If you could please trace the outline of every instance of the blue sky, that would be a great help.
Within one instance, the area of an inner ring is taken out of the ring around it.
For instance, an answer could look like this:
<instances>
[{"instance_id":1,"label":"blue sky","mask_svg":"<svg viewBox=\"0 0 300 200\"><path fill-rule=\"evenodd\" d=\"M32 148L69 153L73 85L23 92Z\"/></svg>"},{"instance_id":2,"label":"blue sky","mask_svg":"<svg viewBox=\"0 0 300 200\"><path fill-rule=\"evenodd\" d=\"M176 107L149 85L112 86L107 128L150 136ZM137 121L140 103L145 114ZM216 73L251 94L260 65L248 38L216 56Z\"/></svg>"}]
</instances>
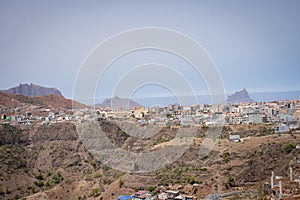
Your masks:
<instances>
[{"instance_id":1,"label":"blue sky","mask_svg":"<svg viewBox=\"0 0 300 200\"><path fill-rule=\"evenodd\" d=\"M171 29L181 32L191 37L204 47L216 64L222 77L227 94L246 87L251 92L299 90L300 54L300 1L295 0L281 1L160 1L30 1L0 1L0 52L1 80L0 88L4 89L23 83L35 83L60 89L65 96L71 98L75 78L81 64L95 46L109 37L120 32L139 27L159 27ZM204 82L187 69L187 64L172 55L148 51L134 53L119 60L107 73L104 91L99 91L104 97L120 74L120 67L126 65L131 66L148 62L167 63L183 73L200 94L206 92ZM165 90L149 88L139 90L140 93L152 93Z\"/></svg>"}]
</instances>

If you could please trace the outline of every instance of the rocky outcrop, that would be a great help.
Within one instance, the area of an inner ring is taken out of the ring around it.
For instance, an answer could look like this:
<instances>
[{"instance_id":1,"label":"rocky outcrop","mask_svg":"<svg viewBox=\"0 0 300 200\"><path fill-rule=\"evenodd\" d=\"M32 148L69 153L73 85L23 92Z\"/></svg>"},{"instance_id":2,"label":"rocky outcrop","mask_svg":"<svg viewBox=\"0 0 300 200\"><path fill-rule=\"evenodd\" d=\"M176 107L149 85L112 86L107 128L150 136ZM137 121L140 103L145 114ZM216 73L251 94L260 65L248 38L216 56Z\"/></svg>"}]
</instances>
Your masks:
<instances>
[{"instance_id":1,"label":"rocky outcrop","mask_svg":"<svg viewBox=\"0 0 300 200\"><path fill-rule=\"evenodd\" d=\"M243 89L243 90L235 92L235 93L229 96L228 97L227 102L229 103L233 103L248 102L252 102L254 101L249 95L246 89Z\"/></svg>"},{"instance_id":2,"label":"rocky outcrop","mask_svg":"<svg viewBox=\"0 0 300 200\"><path fill-rule=\"evenodd\" d=\"M136 102L130 99L126 98L121 98L117 96L116 97L110 98L105 99L102 104L96 104L97 107L107 108L105 107L114 108L137 108L141 106Z\"/></svg>"},{"instance_id":3,"label":"rocky outcrop","mask_svg":"<svg viewBox=\"0 0 300 200\"><path fill-rule=\"evenodd\" d=\"M58 89L54 88L50 88L41 86L34 84L30 83L32 84L20 84L20 85L6 90L2 90L3 93L10 94L18 94L23 95L29 97L33 97L45 95L50 94L56 94L62 96L61 92Z\"/></svg>"}]
</instances>

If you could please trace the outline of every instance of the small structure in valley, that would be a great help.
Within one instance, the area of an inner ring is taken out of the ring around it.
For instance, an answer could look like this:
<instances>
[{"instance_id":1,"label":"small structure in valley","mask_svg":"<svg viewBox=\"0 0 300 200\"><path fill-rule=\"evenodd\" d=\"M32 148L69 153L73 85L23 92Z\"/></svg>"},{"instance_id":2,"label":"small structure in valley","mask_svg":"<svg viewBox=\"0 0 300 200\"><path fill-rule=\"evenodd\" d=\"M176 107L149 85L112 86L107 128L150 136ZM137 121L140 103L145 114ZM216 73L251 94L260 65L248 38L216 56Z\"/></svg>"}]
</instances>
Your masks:
<instances>
[{"instance_id":1,"label":"small structure in valley","mask_svg":"<svg viewBox=\"0 0 300 200\"><path fill-rule=\"evenodd\" d=\"M229 141L234 142L240 142L240 135L229 135Z\"/></svg>"}]
</instances>

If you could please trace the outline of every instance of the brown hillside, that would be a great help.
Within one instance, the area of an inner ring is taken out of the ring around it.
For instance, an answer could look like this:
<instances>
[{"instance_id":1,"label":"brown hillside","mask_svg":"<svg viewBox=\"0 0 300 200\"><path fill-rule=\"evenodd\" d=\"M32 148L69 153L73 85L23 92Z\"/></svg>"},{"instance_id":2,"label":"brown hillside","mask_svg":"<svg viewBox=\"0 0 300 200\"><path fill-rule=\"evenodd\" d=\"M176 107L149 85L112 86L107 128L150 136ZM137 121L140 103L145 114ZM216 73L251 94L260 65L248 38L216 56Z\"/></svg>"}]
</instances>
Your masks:
<instances>
[{"instance_id":1,"label":"brown hillside","mask_svg":"<svg viewBox=\"0 0 300 200\"><path fill-rule=\"evenodd\" d=\"M0 125L0 185L0 199L16 199L20 198L33 199L102 199L108 200L115 199L120 195L132 194L136 189L146 189L150 186L154 187L153 193L158 193L167 189L175 189L187 194L196 196L202 199L208 194L223 193L234 191L238 188L255 191L248 196L243 196L239 199L259 199L260 184L270 181L271 170L277 175L283 176L284 193L290 197L300 195L298 184L289 181L288 174L288 166L293 166L295 178L300 176L300 167L294 158L299 156L299 149L295 148L294 144L300 144L300 135L283 134L279 135L272 133L265 135L259 134L260 126L251 128L258 130L255 136L249 127L238 126L226 129L229 133L243 132L247 138L246 129L252 136L239 143L232 143L225 138L219 140L211 152L205 158L199 158L200 140L192 145L188 151L174 163L155 172L143 174L125 173L112 169L97 162L89 152L85 149L78 136L75 125L71 123L54 123L52 124L24 125L11 126L7 125ZM164 129L152 138L143 140L138 140L128 135L113 123L104 121L100 124L110 140L118 146L130 151L140 152L149 150L154 146L166 144L173 136L175 129ZM199 138L208 133L206 129L199 128ZM192 183L200 184L198 188L193 188Z\"/></svg>"},{"instance_id":2,"label":"brown hillside","mask_svg":"<svg viewBox=\"0 0 300 200\"><path fill-rule=\"evenodd\" d=\"M13 108L19 105L20 103L21 102L15 99L11 97L13 96L11 96L0 92L0 105L2 105L9 108Z\"/></svg>"},{"instance_id":3,"label":"brown hillside","mask_svg":"<svg viewBox=\"0 0 300 200\"><path fill-rule=\"evenodd\" d=\"M62 96L54 94L49 94L51 95L45 95L32 98L41 104L46 107L51 107L59 109L65 108L66 109L72 109L73 104L74 102L74 106L79 107L88 107L83 104L79 103L75 101L70 100L72 99L67 99Z\"/></svg>"},{"instance_id":4,"label":"brown hillside","mask_svg":"<svg viewBox=\"0 0 300 200\"><path fill-rule=\"evenodd\" d=\"M0 92L0 105L2 105L10 108L14 108L20 105L21 103L45 107L59 109L72 109L72 106L79 108L87 107L87 106L78 102L67 99L64 97L60 95L54 94L45 95L31 98L23 95L9 94L5 94Z\"/></svg>"}]
</instances>

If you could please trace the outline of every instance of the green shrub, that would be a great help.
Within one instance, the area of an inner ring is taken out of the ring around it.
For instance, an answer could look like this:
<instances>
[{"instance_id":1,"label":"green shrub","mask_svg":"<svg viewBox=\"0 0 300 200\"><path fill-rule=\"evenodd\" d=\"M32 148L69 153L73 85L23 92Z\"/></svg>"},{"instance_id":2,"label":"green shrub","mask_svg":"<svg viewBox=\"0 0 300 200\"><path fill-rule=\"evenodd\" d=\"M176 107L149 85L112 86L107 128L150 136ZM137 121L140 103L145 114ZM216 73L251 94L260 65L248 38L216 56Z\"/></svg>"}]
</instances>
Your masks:
<instances>
[{"instance_id":1,"label":"green shrub","mask_svg":"<svg viewBox=\"0 0 300 200\"><path fill-rule=\"evenodd\" d=\"M229 186L230 187L234 187L235 186L235 182L232 176L230 174L227 179L227 188Z\"/></svg>"},{"instance_id":2,"label":"green shrub","mask_svg":"<svg viewBox=\"0 0 300 200\"><path fill-rule=\"evenodd\" d=\"M55 184L57 184L61 182L62 180L63 182L63 178L60 172L59 171L53 176L53 180Z\"/></svg>"},{"instance_id":3,"label":"green shrub","mask_svg":"<svg viewBox=\"0 0 300 200\"><path fill-rule=\"evenodd\" d=\"M105 172L111 169L110 167L106 166L104 166L103 171Z\"/></svg>"},{"instance_id":4,"label":"green shrub","mask_svg":"<svg viewBox=\"0 0 300 200\"><path fill-rule=\"evenodd\" d=\"M155 187L153 186L148 186L147 189L148 191L153 192L155 189Z\"/></svg>"},{"instance_id":5,"label":"green shrub","mask_svg":"<svg viewBox=\"0 0 300 200\"><path fill-rule=\"evenodd\" d=\"M49 187L51 185L50 181L47 181L45 184L45 186Z\"/></svg>"},{"instance_id":6,"label":"green shrub","mask_svg":"<svg viewBox=\"0 0 300 200\"><path fill-rule=\"evenodd\" d=\"M226 163L230 162L229 161L229 157L230 153L228 152L224 152L222 158L223 156L223 161Z\"/></svg>"},{"instance_id":7,"label":"green shrub","mask_svg":"<svg viewBox=\"0 0 300 200\"><path fill-rule=\"evenodd\" d=\"M42 175L40 174L35 177L37 180L43 180L44 179Z\"/></svg>"},{"instance_id":8,"label":"green shrub","mask_svg":"<svg viewBox=\"0 0 300 200\"><path fill-rule=\"evenodd\" d=\"M94 178L98 178L102 177L102 174L100 173L94 173L92 177Z\"/></svg>"},{"instance_id":9,"label":"green shrub","mask_svg":"<svg viewBox=\"0 0 300 200\"><path fill-rule=\"evenodd\" d=\"M98 188L93 188L91 193L90 196L95 197L99 196L100 194L100 189Z\"/></svg>"},{"instance_id":10,"label":"green shrub","mask_svg":"<svg viewBox=\"0 0 300 200\"><path fill-rule=\"evenodd\" d=\"M285 143L284 146L284 152L286 153L290 153L296 146L296 145L289 141L290 142Z\"/></svg>"},{"instance_id":11,"label":"green shrub","mask_svg":"<svg viewBox=\"0 0 300 200\"><path fill-rule=\"evenodd\" d=\"M124 183L124 181L122 179L119 179L119 187L122 188L122 187Z\"/></svg>"},{"instance_id":12,"label":"green shrub","mask_svg":"<svg viewBox=\"0 0 300 200\"><path fill-rule=\"evenodd\" d=\"M4 195L5 193L2 188L2 186L0 186L0 195Z\"/></svg>"},{"instance_id":13,"label":"green shrub","mask_svg":"<svg viewBox=\"0 0 300 200\"><path fill-rule=\"evenodd\" d=\"M44 185L45 184L41 181L36 181L33 183L39 187L43 187Z\"/></svg>"},{"instance_id":14,"label":"green shrub","mask_svg":"<svg viewBox=\"0 0 300 200\"><path fill-rule=\"evenodd\" d=\"M23 169L24 173L28 173L29 171L30 170L26 167Z\"/></svg>"},{"instance_id":15,"label":"green shrub","mask_svg":"<svg viewBox=\"0 0 300 200\"><path fill-rule=\"evenodd\" d=\"M189 178L188 176L188 181L190 184L194 184L196 181L195 182L195 177L194 176L190 176Z\"/></svg>"}]
</instances>

